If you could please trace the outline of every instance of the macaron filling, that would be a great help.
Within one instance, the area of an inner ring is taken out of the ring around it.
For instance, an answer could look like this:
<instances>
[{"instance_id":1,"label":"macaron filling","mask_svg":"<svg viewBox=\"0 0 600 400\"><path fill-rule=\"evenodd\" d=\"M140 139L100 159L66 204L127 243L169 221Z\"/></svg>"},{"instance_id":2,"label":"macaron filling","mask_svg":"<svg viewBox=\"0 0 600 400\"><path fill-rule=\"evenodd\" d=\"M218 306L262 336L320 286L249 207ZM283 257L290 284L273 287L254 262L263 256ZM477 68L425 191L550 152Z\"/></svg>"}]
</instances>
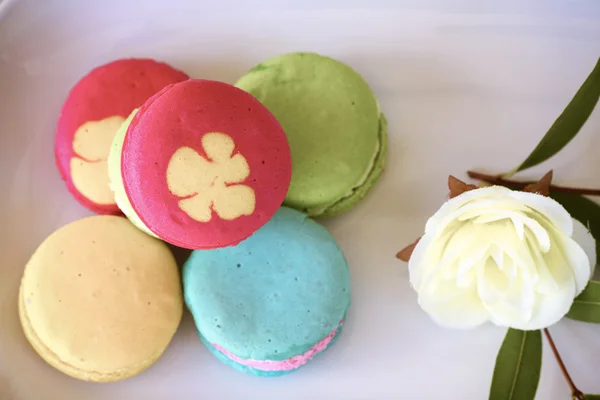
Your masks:
<instances>
[{"instance_id":1,"label":"macaron filling","mask_svg":"<svg viewBox=\"0 0 600 400\"><path fill-rule=\"evenodd\" d=\"M343 326L344 320L342 319L339 323L338 327L312 347L302 354L291 357L285 360L267 360L245 359L238 357L221 346L215 343L210 343L214 348L235 363L251 368L263 371L290 371L298 368L302 366L319 354L327 349L334 340Z\"/></svg>"},{"instance_id":2,"label":"macaron filling","mask_svg":"<svg viewBox=\"0 0 600 400\"><path fill-rule=\"evenodd\" d=\"M107 162L108 168L109 186L113 193L115 201L119 208L125 215L136 227L152 237L157 237L141 220L135 212L126 193L123 181L121 165L121 155L125 137L132 120L140 109L135 108L118 129L112 142Z\"/></svg>"}]
</instances>

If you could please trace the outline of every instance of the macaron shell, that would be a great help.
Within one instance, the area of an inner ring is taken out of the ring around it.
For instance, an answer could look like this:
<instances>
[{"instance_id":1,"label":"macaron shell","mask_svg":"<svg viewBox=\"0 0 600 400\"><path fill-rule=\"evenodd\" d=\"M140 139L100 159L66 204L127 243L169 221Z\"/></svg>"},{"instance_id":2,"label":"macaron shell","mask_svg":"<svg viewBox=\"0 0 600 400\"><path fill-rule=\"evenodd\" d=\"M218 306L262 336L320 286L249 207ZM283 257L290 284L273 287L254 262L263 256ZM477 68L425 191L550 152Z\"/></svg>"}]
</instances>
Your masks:
<instances>
[{"instance_id":1,"label":"macaron shell","mask_svg":"<svg viewBox=\"0 0 600 400\"><path fill-rule=\"evenodd\" d=\"M377 183L385 167L387 156L388 143L387 130L387 120L383 113L380 117L379 144L379 149L373 161L373 165L366 175L364 180L357 186L352 189L346 196L331 204L313 208L306 210L306 213L313 218L329 218L343 213L349 210L359 203L370 191L373 186Z\"/></svg>"},{"instance_id":2,"label":"macaron shell","mask_svg":"<svg viewBox=\"0 0 600 400\"><path fill-rule=\"evenodd\" d=\"M291 184L285 200L285 205L309 213L314 209L322 209L347 197L361 181L373 166L373 161L379 151L379 124L380 114L376 100L369 86L359 74L347 65L333 59L312 53L292 53L273 58L258 65L237 82L236 86L249 92L263 103L281 123L287 135L292 153L293 173Z\"/></svg>"},{"instance_id":3,"label":"macaron shell","mask_svg":"<svg viewBox=\"0 0 600 400\"><path fill-rule=\"evenodd\" d=\"M103 214L120 214L119 210L113 199L110 203L107 197L111 192L100 186L107 183L106 173L102 176L101 171L108 155L108 145L96 147L105 151L98 157L98 151L94 151L94 145L97 141L89 131L101 131L117 119L125 119L133 109L140 106L151 96L168 84L188 79L187 75L166 64L149 59L121 59L95 68L80 80L71 90L62 108L59 118L55 143L55 156L58 169L70 192L81 204L95 212ZM72 176L72 165L75 165L75 182ZM92 173L88 179L81 178L88 173ZM110 132L100 133L105 138ZM99 176L103 181L94 183ZM80 134L87 129L89 134ZM85 149L93 149L87 153Z\"/></svg>"},{"instance_id":4,"label":"macaron shell","mask_svg":"<svg viewBox=\"0 0 600 400\"><path fill-rule=\"evenodd\" d=\"M164 243L145 235L123 218L112 216L95 216L76 221L58 230L47 238L35 252L26 266L19 294L20 319L26 336L36 351L51 365L63 372L78 379L101 382L119 380L135 375L151 365L166 349L180 322L183 308L178 269L172 254Z\"/></svg>"},{"instance_id":5,"label":"macaron shell","mask_svg":"<svg viewBox=\"0 0 600 400\"><path fill-rule=\"evenodd\" d=\"M236 356L245 359L282 361L305 353L338 327L350 304L350 277L345 258L331 235L321 226L298 211L282 207L267 224L250 237L236 246L219 249L194 251L184 266L183 275L185 301L193 315L200 334L208 343L219 345Z\"/></svg>"},{"instance_id":6,"label":"macaron shell","mask_svg":"<svg viewBox=\"0 0 600 400\"><path fill-rule=\"evenodd\" d=\"M33 329L30 322L25 313L25 305L22 293L23 289L21 288L19 293L18 306L19 317L25 336L32 347L41 358L52 367L73 378L86 381L95 382L112 382L129 378L142 372L155 363L164 351L158 351L152 356L146 360L131 368L120 370L113 372L103 372L83 370L61 361L59 356L43 344Z\"/></svg>"},{"instance_id":7,"label":"macaron shell","mask_svg":"<svg viewBox=\"0 0 600 400\"><path fill-rule=\"evenodd\" d=\"M291 163L288 143L282 128L270 112L248 93L222 82L203 80L190 80L166 88L145 103L132 120L125 136L122 153L121 166L125 191L135 212L146 227L163 240L180 247L191 249L204 249L235 245L252 234L272 216L283 202L291 177Z\"/></svg>"}]
</instances>

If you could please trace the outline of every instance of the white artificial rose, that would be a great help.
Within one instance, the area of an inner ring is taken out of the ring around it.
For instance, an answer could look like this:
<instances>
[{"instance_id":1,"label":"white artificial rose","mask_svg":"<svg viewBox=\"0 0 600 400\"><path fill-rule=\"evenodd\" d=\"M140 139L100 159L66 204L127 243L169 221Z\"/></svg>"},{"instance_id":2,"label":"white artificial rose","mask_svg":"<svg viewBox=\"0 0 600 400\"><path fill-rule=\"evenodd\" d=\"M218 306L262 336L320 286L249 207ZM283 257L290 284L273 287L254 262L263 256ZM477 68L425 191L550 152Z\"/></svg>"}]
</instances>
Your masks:
<instances>
[{"instance_id":1,"label":"white artificial rose","mask_svg":"<svg viewBox=\"0 0 600 400\"><path fill-rule=\"evenodd\" d=\"M584 289L591 277L596 262L595 242L585 227L573 219L563 207L551 198L537 194L511 190L500 186L492 186L468 191L447 201L427 222L424 235L414 249L409 261L410 283L417 292L420 306L440 325L453 328L471 328L488 321L500 326L524 330L540 329L556 323L569 311L575 297Z\"/></svg>"}]
</instances>

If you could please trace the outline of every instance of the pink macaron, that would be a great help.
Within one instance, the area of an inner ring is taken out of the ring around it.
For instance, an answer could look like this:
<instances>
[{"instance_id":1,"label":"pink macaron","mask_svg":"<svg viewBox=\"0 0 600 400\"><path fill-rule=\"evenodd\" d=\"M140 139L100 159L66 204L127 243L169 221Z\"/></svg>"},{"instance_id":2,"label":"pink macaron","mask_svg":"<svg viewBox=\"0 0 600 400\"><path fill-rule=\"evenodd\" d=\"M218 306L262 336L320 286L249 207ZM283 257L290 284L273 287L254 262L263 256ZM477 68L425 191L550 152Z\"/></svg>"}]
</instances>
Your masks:
<instances>
[{"instance_id":1,"label":"pink macaron","mask_svg":"<svg viewBox=\"0 0 600 400\"><path fill-rule=\"evenodd\" d=\"M168 86L145 103L133 117L124 137L120 155L120 174L126 199L117 198L121 204L129 203L132 208L122 210L141 228L174 245L190 249L210 249L234 245L247 238L267 222L282 204L291 180L291 160L289 144L281 126L269 110L251 95L229 84L207 80L189 80Z\"/></svg>"},{"instance_id":2,"label":"pink macaron","mask_svg":"<svg viewBox=\"0 0 600 400\"><path fill-rule=\"evenodd\" d=\"M119 214L120 212L108 183L107 158L111 143L115 133L126 117L149 98L168 85L189 79L186 74L164 63L149 59L121 59L95 68L85 76L71 89L63 106L58 120L55 143L55 156L58 169L70 192L82 205L99 214Z\"/></svg>"}]
</instances>

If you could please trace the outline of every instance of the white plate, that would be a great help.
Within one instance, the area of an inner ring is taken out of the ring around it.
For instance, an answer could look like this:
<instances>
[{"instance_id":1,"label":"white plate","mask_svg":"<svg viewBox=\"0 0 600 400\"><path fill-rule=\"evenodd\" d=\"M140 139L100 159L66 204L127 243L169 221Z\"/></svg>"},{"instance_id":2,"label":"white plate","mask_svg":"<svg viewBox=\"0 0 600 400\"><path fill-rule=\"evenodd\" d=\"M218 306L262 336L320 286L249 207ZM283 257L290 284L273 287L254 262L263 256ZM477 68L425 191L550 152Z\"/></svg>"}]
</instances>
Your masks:
<instances>
[{"instance_id":1,"label":"white plate","mask_svg":"<svg viewBox=\"0 0 600 400\"><path fill-rule=\"evenodd\" d=\"M0 198L0 223L0 400L275 399L486 399L496 354L505 330L490 326L468 331L450 331L439 328L417 307L415 294L408 285L406 265L394 259L395 252L419 236L426 220L444 200L447 174L460 176L471 167L500 173L513 167L526 156L573 95L600 55L600 3L595 1L557 2L403 1L261 1L229 0L214 5L207 1L52 1L0 0ZM347 254L352 274L353 302L344 332L336 345L322 357L294 374L272 380L243 375L215 360L200 344L188 315L164 357L151 369L132 379L112 384L90 384L69 378L47 366L26 343L18 323L16 301L19 278L28 257L49 233L68 222L89 214L69 196L53 164L53 134L58 111L70 87L92 67L123 56L149 56L169 62L194 76L232 82L257 62L280 53L301 50L321 52L349 63L365 76L377 94L389 121L390 144L388 169L371 195L353 211L326 223ZM556 180L570 185L600 186L600 114L597 110L576 140L560 156L526 174L533 178L554 167ZM600 352L600 327L566 320L553 329L555 339L576 382L583 390L600 392L597 369ZM568 389L546 345L538 399L568 399Z\"/></svg>"}]
</instances>

